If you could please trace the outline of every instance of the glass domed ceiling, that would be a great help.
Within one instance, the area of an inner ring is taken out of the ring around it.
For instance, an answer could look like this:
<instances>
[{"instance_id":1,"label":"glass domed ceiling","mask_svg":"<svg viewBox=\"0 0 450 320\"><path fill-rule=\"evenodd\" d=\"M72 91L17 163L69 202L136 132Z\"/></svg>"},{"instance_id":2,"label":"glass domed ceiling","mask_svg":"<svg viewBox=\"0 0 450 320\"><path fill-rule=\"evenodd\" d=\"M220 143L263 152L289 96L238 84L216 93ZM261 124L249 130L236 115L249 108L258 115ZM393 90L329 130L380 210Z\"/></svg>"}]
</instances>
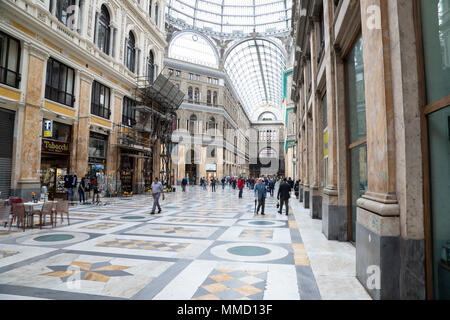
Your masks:
<instances>
[{"instance_id":1,"label":"glass domed ceiling","mask_svg":"<svg viewBox=\"0 0 450 320\"><path fill-rule=\"evenodd\" d=\"M256 31L261 35L272 35L289 32L292 6L292 0L169 0L167 8L167 18L168 22L183 29L194 29L223 38L235 38L240 36L244 37Z\"/></svg>"}]
</instances>

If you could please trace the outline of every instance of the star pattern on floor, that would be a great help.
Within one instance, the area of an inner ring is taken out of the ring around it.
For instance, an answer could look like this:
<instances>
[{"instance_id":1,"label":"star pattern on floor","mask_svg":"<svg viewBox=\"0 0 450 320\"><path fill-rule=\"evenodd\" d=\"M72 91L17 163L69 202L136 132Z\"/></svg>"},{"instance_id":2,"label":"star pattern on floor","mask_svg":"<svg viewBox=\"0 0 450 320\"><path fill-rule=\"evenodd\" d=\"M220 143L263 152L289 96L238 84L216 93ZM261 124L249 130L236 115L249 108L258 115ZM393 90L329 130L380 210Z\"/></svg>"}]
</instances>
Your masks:
<instances>
[{"instance_id":1,"label":"star pattern on floor","mask_svg":"<svg viewBox=\"0 0 450 320\"><path fill-rule=\"evenodd\" d=\"M173 218L168 220L169 222L186 223L212 223L217 224L222 222L222 220L203 219L198 219L180 218Z\"/></svg>"},{"instance_id":2,"label":"star pattern on floor","mask_svg":"<svg viewBox=\"0 0 450 320\"><path fill-rule=\"evenodd\" d=\"M21 252L16 251L2 250L0 250L0 259L8 257L13 256L20 253Z\"/></svg>"},{"instance_id":3,"label":"star pattern on floor","mask_svg":"<svg viewBox=\"0 0 450 320\"><path fill-rule=\"evenodd\" d=\"M96 230L104 230L123 225L120 223L102 222L101 223L97 223L81 227L81 229Z\"/></svg>"},{"instance_id":4,"label":"star pattern on floor","mask_svg":"<svg viewBox=\"0 0 450 320\"><path fill-rule=\"evenodd\" d=\"M123 271L131 267L118 265L113 265L109 262L104 262L92 263L86 262L74 261L68 265L46 266L53 271L40 275L60 278L62 282L66 282L70 280L84 280L107 283L111 277L131 276L133 274Z\"/></svg>"},{"instance_id":5,"label":"star pattern on floor","mask_svg":"<svg viewBox=\"0 0 450 320\"><path fill-rule=\"evenodd\" d=\"M152 250L172 252L179 252L183 250L190 245L187 243L170 242L152 241L140 240L126 239L112 239L114 240L102 242L95 245L97 246L129 249Z\"/></svg>"},{"instance_id":6,"label":"star pattern on floor","mask_svg":"<svg viewBox=\"0 0 450 320\"><path fill-rule=\"evenodd\" d=\"M197 230L189 228L181 227L172 227L168 226L166 227L160 227L157 229L153 229L154 232L158 232L164 234L190 234L197 231Z\"/></svg>"},{"instance_id":7,"label":"star pattern on floor","mask_svg":"<svg viewBox=\"0 0 450 320\"><path fill-rule=\"evenodd\" d=\"M262 300L267 280L267 271L252 271L234 270L214 269L196 292L192 298L195 300Z\"/></svg>"},{"instance_id":8,"label":"star pattern on floor","mask_svg":"<svg viewBox=\"0 0 450 320\"><path fill-rule=\"evenodd\" d=\"M257 229L245 229L240 233L239 238L254 238L268 240L272 240L273 238L273 230Z\"/></svg>"}]
</instances>

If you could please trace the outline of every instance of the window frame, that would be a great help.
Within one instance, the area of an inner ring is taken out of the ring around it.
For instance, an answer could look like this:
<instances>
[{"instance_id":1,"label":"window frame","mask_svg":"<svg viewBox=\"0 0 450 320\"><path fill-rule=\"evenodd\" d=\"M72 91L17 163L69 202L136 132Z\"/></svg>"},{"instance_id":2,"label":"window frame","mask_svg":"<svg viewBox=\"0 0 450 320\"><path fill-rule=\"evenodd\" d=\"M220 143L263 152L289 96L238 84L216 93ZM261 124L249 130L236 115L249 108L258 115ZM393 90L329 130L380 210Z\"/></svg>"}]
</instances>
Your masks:
<instances>
[{"instance_id":1,"label":"window frame","mask_svg":"<svg viewBox=\"0 0 450 320\"><path fill-rule=\"evenodd\" d=\"M94 80L92 84L91 97L91 114L104 118L109 120L111 115L111 89L108 87ZM103 104L100 103L100 98L102 89L104 90L105 100ZM106 92L108 94L108 98L106 99ZM106 107L106 100L109 102Z\"/></svg>"},{"instance_id":2,"label":"window frame","mask_svg":"<svg viewBox=\"0 0 450 320\"><path fill-rule=\"evenodd\" d=\"M6 40L5 59L5 65L2 64L3 56L2 58L3 49L4 48L0 47L0 83L17 89L20 87L21 77L20 69L21 63L21 56L22 50L21 45L21 41L1 31L0 32L0 37L2 37ZM9 60L10 54L10 40L17 42L17 50L16 71L8 69ZM8 74L11 73L14 75L14 85L8 84ZM2 44L1 40L0 44Z\"/></svg>"},{"instance_id":3,"label":"window frame","mask_svg":"<svg viewBox=\"0 0 450 320\"><path fill-rule=\"evenodd\" d=\"M45 89L45 97L46 99L74 108L75 96L74 92L75 84L75 70L60 61L50 57L47 62L46 78ZM58 64L58 87L53 86L54 80L55 82L53 71L56 64ZM68 93L67 89L68 89L69 70L73 71L72 72L72 85L71 92L73 93ZM65 69L65 75L66 79L62 82L62 78L64 74L64 67ZM70 104L66 103L68 95L70 98ZM64 99L60 99L60 94L64 94ZM60 87L63 84L65 84L65 88ZM54 92L56 92L56 97L55 99Z\"/></svg>"},{"instance_id":4,"label":"window frame","mask_svg":"<svg viewBox=\"0 0 450 320\"><path fill-rule=\"evenodd\" d=\"M136 123L136 111L134 107L136 106L136 101L130 98L125 96L123 99L122 108L122 124L126 126L131 127L135 125Z\"/></svg>"}]
</instances>

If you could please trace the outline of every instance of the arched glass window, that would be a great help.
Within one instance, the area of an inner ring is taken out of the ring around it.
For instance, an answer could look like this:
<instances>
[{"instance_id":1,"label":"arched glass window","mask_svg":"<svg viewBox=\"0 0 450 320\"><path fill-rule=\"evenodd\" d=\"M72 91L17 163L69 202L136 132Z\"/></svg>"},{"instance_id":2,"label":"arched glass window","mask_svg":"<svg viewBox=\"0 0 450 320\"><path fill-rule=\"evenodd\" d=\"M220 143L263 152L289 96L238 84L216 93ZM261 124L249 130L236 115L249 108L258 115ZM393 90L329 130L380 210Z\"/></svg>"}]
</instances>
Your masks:
<instances>
[{"instance_id":1,"label":"arched glass window","mask_svg":"<svg viewBox=\"0 0 450 320\"><path fill-rule=\"evenodd\" d=\"M195 103L199 103L200 101L200 95L199 88L195 88L194 95L194 99Z\"/></svg>"},{"instance_id":2,"label":"arched glass window","mask_svg":"<svg viewBox=\"0 0 450 320\"><path fill-rule=\"evenodd\" d=\"M147 64L147 75L149 83L152 84L154 80L154 73L155 68L154 63L154 56L153 51L150 51Z\"/></svg>"},{"instance_id":3,"label":"arched glass window","mask_svg":"<svg viewBox=\"0 0 450 320\"><path fill-rule=\"evenodd\" d=\"M135 63L136 55L135 38L132 32L130 31L128 40L127 45L126 65L129 70L133 72L135 72Z\"/></svg>"},{"instance_id":4,"label":"arched glass window","mask_svg":"<svg viewBox=\"0 0 450 320\"><path fill-rule=\"evenodd\" d=\"M196 33L190 32L184 32L174 38L170 43L168 54L170 58L186 61L191 63L203 65L214 68L219 68L218 59L211 43L207 38Z\"/></svg>"},{"instance_id":5,"label":"arched glass window","mask_svg":"<svg viewBox=\"0 0 450 320\"><path fill-rule=\"evenodd\" d=\"M193 89L194 88L190 87L188 89L188 101L191 102L193 101Z\"/></svg>"},{"instance_id":6,"label":"arched glass window","mask_svg":"<svg viewBox=\"0 0 450 320\"><path fill-rule=\"evenodd\" d=\"M54 4L55 6L55 13L58 20L62 23L68 27L75 30L75 26L69 24L74 22L74 19L71 19L71 16L75 14L75 10L76 0L54 0L51 5L51 9Z\"/></svg>"},{"instance_id":7,"label":"arched glass window","mask_svg":"<svg viewBox=\"0 0 450 320\"><path fill-rule=\"evenodd\" d=\"M211 105L211 90L207 90L207 105Z\"/></svg>"},{"instance_id":8,"label":"arched glass window","mask_svg":"<svg viewBox=\"0 0 450 320\"><path fill-rule=\"evenodd\" d=\"M193 115L190 116L189 125L189 131L191 135L194 135L195 133L195 128L197 120L197 116L193 114Z\"/></svg>"},{"instance_id":9,"label":"arched glass window","mask_svg":"<svg viewBox=\"0 0 450 320\"><path fill-rule=\"evenodd\" d=\"M158 27L159 20L158 22L159 14L159 7L157 2L155 5L155 23Z\"/></svg>"},{"instance_id":10,"label":"arched glass window","mask_svg":"<svg viewBox=\"0 0 450 320\"><path fill-rule=\"evenodd\" d=\"M109 53L110 43L110 32L111 34L110 25L110 15L107 8L103 5L102 5L99 19L98 20L98 42L97 44L100 50L107 54Z\"/></svg>"},{"instance_id":11,"label":"arched glass window","mask_svg":"<svg viewBox=\"0 0 450 320\"><path fill-rule=\"evenodd\" d=\"M213 105L216 106L217 106L218 102L217 100L218 96L217 95L217 91L214 91L213 94Z\"/></svg>"},{"instance_id":12,"label":"arched glass window","mask_svg":"<svg viewBox=\"0 0 450 320\"><path fill-rule=\"evenodd\" d=\"M152 0L149 0L149 12L148 10L149 13L150 18L152 15Z\"/></svg>"}]
</instances>

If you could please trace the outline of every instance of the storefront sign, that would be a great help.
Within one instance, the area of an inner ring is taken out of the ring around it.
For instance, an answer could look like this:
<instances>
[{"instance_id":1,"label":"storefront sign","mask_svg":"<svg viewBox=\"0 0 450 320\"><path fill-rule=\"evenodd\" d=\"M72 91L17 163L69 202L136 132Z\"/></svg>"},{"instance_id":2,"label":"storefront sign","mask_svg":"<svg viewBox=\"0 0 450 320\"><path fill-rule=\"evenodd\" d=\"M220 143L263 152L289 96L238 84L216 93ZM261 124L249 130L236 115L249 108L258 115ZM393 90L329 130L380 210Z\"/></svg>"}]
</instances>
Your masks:
<instances>
[{"instance_id":1,"label":"storefront sign","mask_svg":"<svg viewBox=\"0 0 450 320\"><path fill-rule=\"evenodd\" d=\"M51 120L44 120L44 137L49 138L53 137L52 136L53 128L53 121Z\"/></svg>"},{"instance_id":2,"label":"storefront sign","mask_svg":"<svg viewBox=\"0 0 450 320\"><path fill-rule=\"evenodd\" d=\"M217 164L215 164L207 163L206 166L206 171L216 172L217 168Z\"/></svg>"},{"instance_id":3,"label":"storefront sign","mask_svg":"<svg viewBox=\"0 0 450 320\"><path fill-rule=\"evenodd\" d=\"M42 152L53 153L61 154L65 155L69 155L70 153L69 147L69 143L42 139Z\"/></svg>"}]
</instances>

